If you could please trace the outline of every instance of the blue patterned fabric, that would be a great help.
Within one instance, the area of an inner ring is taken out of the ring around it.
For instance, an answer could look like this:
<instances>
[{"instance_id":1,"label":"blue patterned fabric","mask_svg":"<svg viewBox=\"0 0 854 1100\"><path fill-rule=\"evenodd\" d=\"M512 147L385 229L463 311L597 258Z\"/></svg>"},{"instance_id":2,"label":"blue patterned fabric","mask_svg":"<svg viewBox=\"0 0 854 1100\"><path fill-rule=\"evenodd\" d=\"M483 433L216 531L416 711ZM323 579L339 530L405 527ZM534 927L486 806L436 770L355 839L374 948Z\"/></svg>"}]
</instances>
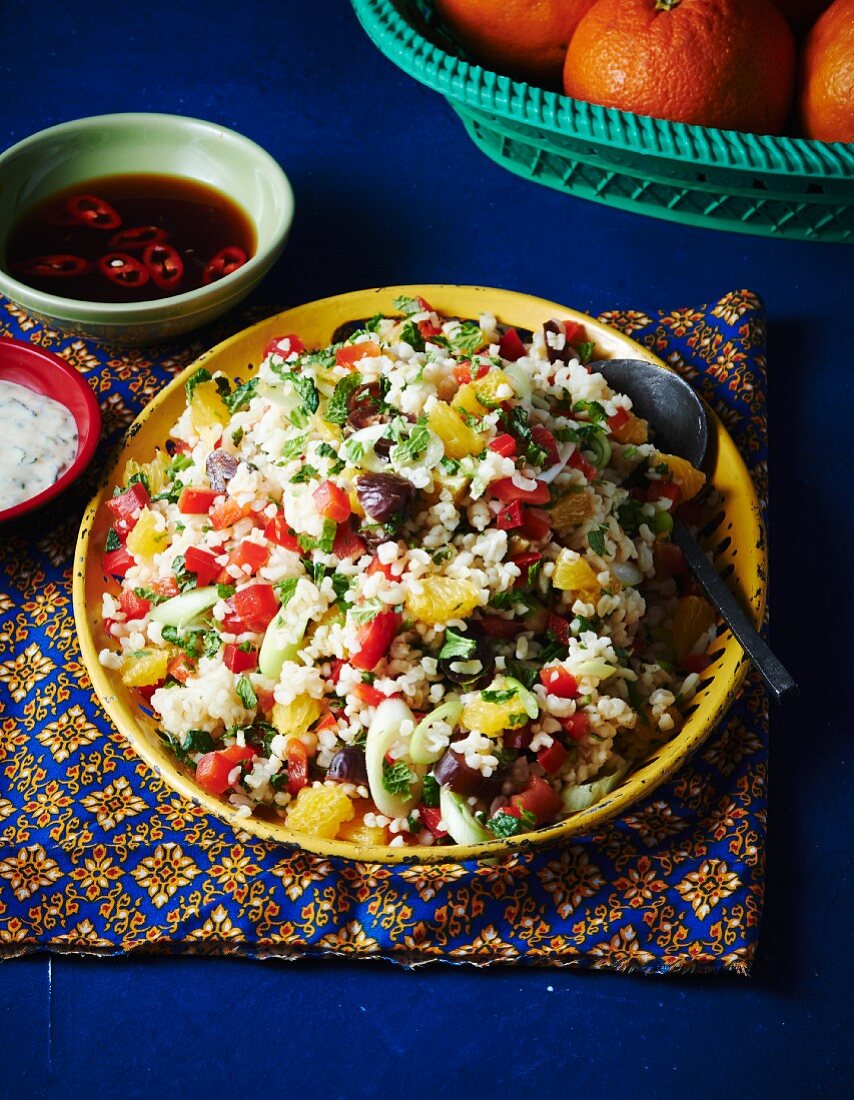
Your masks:
<instances>
[{"instance_id":1,"label":"blue patterned fabric","mask_svg":"<svg viewBox=\"0 0 854 1100\"><path fill-rule=\"evenodd\" d=\"M334 861L287 851L233 830L173 793L133 752L102 713L81 662L71 609L71 556L82 511L95 479L96 460L88 479L55 507L2 530L0 554L0 954L14 955L40 949L111 954L140 950L293 957L322 954L381 957L409 965L435 960L480 964L519 963L657 972L729 970L747 974L755 953L763 900L767 758L767 717L764 690L752 673L724 723L677 777L597 835L552 851L520 855L493 866L442 864L401 868ZM738 290L708 306L657 313L607 312L601 318L645 344L684 374L720 414L744 454L764 506L766 499L765 334L762 304L754 294ZM115 353L98 344L63 336L0 300L0 332L55 350L87 378L100 400L105 424L101 458L147 401L181 368L212 343L264 314L251 310L180 348Z\"/></svg>"}]
</instances>

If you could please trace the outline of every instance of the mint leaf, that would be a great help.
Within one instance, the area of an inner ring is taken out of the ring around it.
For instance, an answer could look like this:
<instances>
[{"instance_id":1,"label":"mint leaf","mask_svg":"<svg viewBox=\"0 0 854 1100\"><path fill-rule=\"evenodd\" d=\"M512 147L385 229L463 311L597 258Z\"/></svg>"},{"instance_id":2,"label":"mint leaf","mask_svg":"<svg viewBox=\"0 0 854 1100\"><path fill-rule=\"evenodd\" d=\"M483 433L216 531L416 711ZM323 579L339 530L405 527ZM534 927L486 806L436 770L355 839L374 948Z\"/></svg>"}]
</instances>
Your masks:
<instances>
[{"instance_id":1,"label":"mint leaf","mask_svg":"<svg viewBox=\"0 0 854 1100\"><path fill-rule=\"evenodd\" d=\"M439 659L446 659L455 658L466 659L472 656L478 647L476 639L462 635L449 627L445 632L444 641L438 655Z\"/></svg>"},{"instance_id":2,"label":"mint leaf","mask_svg":"<svg viewBox=\"0 0 854 1100\"><path fill-rule=\"evenodd\" d=\"M328 405L324 418L327 422L340 426L346 423L349 412L349 400L354 391L361 385L362 379L359 372L355 371L340 380L337 384Z\"/></svg>"},{"instance_id":3,"label":"mint leaf","mask_svg":"<svg viewBox=\"0 0 854 1100\"><path fill-rule=\"evenodd\" d=\"M236 686L236 692L241 701L246 709L253 709L257 704L257 696L250 681L246 675L240 677Z\"/></svg>"}]
</instances>

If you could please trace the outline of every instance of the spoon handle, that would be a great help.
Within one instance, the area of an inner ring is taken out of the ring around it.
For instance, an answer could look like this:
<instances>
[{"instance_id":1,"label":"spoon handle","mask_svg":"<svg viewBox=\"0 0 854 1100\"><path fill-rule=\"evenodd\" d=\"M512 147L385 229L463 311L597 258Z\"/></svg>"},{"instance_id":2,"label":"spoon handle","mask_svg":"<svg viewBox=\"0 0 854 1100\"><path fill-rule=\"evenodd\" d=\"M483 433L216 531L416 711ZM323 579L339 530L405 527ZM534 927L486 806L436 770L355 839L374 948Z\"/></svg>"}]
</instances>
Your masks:
<instances>
[{"instance_id":1,"label":"spoon handle","mask_svg":"<svg viewBox=\"0 0 854 1100\"><path fill-rule=\"evenodd\" d=\"M672 539L681 550L689 566L713 603L719 611L779 704L797 692L796 682L752 625L748 617L733 594L721 578L685 525L675 516Z\"/></svg>"}]
</instances>

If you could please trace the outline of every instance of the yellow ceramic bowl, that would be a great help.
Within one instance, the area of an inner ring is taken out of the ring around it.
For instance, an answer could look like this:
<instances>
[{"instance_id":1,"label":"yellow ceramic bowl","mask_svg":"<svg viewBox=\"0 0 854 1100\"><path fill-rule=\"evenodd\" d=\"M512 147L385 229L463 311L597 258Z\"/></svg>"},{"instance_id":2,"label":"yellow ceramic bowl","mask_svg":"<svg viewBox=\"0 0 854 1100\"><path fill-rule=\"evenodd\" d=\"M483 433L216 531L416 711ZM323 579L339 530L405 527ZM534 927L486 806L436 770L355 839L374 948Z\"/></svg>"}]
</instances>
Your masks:
<instances>
[{"instance_id":1,"label":"yellow ceramic bowl","mask_svg":"<svg viewBox=\"0 0 854 1100\"><path fill-rule=\"evenodd\" d=\"M645 348L598 321L561 305L513 292L488 288L440 285L391 287L350 293L296 307L260 323L222 342L190 366L150 403L129 430L119 456L85 514L76 547L73 588L74 611L84 660L96 691L108 715L141 756L173 788L237 829L319 854L386 863L455 861L501 855L515 850L549 846L591 832L653 790L675 772L709 735L732 701L748 667L739 645L726 629L713 648L713 662L681 730L674 739L656 751L600 802L554 825L523 836L471 846L416 847L360 846L340 840L329 841L289 830L278 818L241 818L225 800L204 792L158 737L155 723L140 707L137 694L123 684L118 673L101 666L97 653L108 644L100 618L102 590L118 591L116 581L106 582L99 565L110 520L102 505L130 458L145 462L164 441L185 405L184 381L199 366L246 378L248 364L258 366L266 343L275 335L297 332L308 346L326 346L341 322L393 311L396 296L423 294L441 313L469 317L491 311L500 321L534 330L552 316L583 322L590 338L596 341L596 358L624 357L644 359L668 369ZM730 570L730 582L758 624L763 619L765 596L765 541L760 509L750 476L729 434L710 411L714 461L710 477L723 502L710 541L719 571Z\"/></svg>"}]
</instances>

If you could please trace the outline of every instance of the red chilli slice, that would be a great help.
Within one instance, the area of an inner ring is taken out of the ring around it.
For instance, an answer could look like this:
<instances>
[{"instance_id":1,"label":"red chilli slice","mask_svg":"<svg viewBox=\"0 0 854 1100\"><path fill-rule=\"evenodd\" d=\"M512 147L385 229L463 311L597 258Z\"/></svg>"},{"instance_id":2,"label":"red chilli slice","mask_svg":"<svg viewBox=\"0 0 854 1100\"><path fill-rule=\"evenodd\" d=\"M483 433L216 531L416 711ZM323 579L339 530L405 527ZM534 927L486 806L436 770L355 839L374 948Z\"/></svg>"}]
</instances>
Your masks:
<instances>
[{"instance_id":1,"label":"red chilli slice","mask_svg":"<svg viewBox=\"0 0 854 1100\"><path fill-rule=\"evenodd\" d=\"M17 270L23 274L36 277L49 278L65 278L83 275L91 269L91 261L72 254L46 254L33 257L17 265Z\"/></svg>"},{"instance_id":2,"label":"red chilli slice","mask_svg":"<svg viewBox=\"0 0 854 1100\"><path fill-rule=\"evenodd\" d=\"M130 288L139 288L148 282L150 275L149 269L136 258L127 253L119 252L110 252L101 257L98 262L98 267L101 273L110 281L119 286Z\"/></svg>"},{"instance_id":3,"label":"red chilli slice","mask_svg":"<svg viewBox=\"0 0 854 1100\"><path fill-rule=\"evenodd\" d=\"M118 212L107 202L98 196L91 194L79 194L71 197L67 202L67 210L78 223L97 229L117 229L121 224L121 218Z\"/></svg>"},{"instance_id":4,"label":"red chilli slice","mask_svg":"<svg viewBox=\"0 0 854 1100\"><path fill-rule=\"evenodd\" d=\"M212 257L205 267L203 275L203 283L208 284L218 280L232 273L244 265L247 261L248 257L245 251L237 246L230 245L222 249Z\"/></svg>"}]
</instances>

